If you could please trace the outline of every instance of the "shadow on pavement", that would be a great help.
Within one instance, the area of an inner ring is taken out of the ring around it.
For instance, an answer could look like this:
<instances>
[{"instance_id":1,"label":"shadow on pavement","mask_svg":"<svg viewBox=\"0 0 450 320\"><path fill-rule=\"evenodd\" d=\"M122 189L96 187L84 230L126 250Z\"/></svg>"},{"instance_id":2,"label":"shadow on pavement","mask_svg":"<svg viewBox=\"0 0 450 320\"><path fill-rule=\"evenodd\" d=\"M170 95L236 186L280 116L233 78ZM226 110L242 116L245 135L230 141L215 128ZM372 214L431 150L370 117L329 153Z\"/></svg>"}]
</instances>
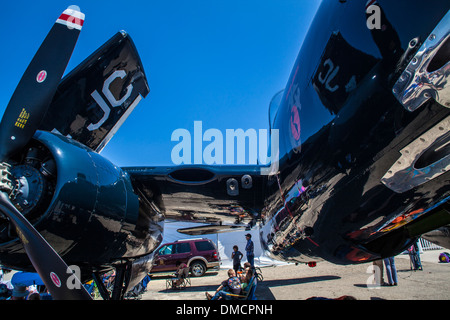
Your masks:
<instances>
[{"instance_id":1,"label":"shadow on pavement","mask_svg":"<svg viewBox=\"0 0 450 320\"><path fill-rule=\"evenodd\" d=\"M276 300L275 296L271 292L270 288L275 287L279 287L293 285L303 284L313 282L337 280L342 278L338 276L313 276L315 277L295 278L291 279L271 280L264 281L258 284L256 295L258 299L265 300Z\"/></svg>"},{"instance_id":2,"label":"shadow on pavement","mask_svg":"<svg viewBox=\"0 0 450 320\"><path fill-rule=\"evenodd\" d=\"M151 275L151 279L157 280L162 279L167 279L172 277L174 273L175 272L163 272L159 273L152 273ZM204 274L201 278L205 278L217 276L219 272L215 271L211 271ZM195 279L197 277L192 277L191 275L191 279Z\"/></svg>"},{"instance_id":3,"label":"shadow on pavement","mask_svg":"<svg viewBox=\"0 0 450 320\"><path fill-rule=\"evenodd\" d=\"M204 292L208 291L209 292L213 292L218 288L220 284L216 285L209 285L193 286L189 286L185 288L179 289L164 289L157 292L159 292L164 293L177 292Z\"/></svg>"},{"instance_id":4,"label":"shadow on pavement","mask_svg":"<svg viewBox=\"0 0 450 320\"><path fill-rule=\"evenodd\" d=\"M276 287L280 287L292 285L296 285L314 282L335 280L342 279L338 276L316 276L314 277L296 278L290 279L270 280L266 280L262 282L259 282L256 291L256 295L259 300L274 300L276 299L269 288ZM192 285L182 289L174 290L181 292L208 292L213 293L217 289L220 284L219 283L215 285L208 285L192 286ZM157 292L164 293L168 293L175 291L172 289L164 289Z\"/></svg>"}]
</instances>

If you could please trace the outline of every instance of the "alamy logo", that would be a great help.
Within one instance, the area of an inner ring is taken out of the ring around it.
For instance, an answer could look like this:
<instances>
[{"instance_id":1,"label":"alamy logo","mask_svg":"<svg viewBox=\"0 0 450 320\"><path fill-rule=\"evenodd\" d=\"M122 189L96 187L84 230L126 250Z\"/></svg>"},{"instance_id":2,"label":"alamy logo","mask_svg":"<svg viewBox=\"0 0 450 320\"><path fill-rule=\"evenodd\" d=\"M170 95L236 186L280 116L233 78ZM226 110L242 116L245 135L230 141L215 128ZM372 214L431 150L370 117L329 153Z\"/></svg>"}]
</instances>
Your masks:
<instances>
[{"instance_id":1,"label":"alamy logo","mask_svg":"<svg viewBox=\"0 0 450 320\"><path fill-rule=\"evenodd\" d=\"M81 270L79 266L75 265L71 265L67 267L66 273L70 275L67 280L66 284L68 289L81 289L81 283L79 279L81 279Z\"/></svg>"},{"instance_id":2,"label":"alamy logo","mask_svg":"<svg viewBox=\"0 0 450 320\"><path fill-rule=\"evenodd\" d=\"M241 165L242 164L268 166L261 169L262 174L269 174L278 172L279 144L279 134L278 129L274 129L270 130L270 137L267 129L248 129L245 131L242 129L225 129L225 137L220 129L210 128L203 132L202 121L194 121L194 125L193 136L188 129L179 128L173 131L170 140L178 142L173 148L171 152L171 160L175 165L186 164L196 164L219 165L226 164L232 165L236 164ZM269 154L269 143L270 145L270 157Z\"/></svg>"},{"instance_id":3,"label":"alamy logo","mask_svg":"<svg viewBox=\"0 0 450 320\"><path fill-rule=\"evenodd\" d=\"M369 0L366 5L366 13L368 17L367 18L366 22L367 28L371 30L374 29L381 29L381 8L377 5L377 1L375 0Z\"/></svg>"}]
</instances>

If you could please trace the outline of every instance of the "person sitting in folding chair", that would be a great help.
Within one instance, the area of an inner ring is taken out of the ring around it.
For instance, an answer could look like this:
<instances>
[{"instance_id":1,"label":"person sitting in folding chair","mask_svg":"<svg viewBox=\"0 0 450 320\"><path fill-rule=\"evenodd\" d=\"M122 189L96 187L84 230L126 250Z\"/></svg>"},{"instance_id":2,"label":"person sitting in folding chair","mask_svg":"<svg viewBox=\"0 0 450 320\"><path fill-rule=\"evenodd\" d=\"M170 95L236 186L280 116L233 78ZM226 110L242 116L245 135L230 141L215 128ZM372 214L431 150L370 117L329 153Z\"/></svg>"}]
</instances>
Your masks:
<instances>
[{"instance_id":1,"label":"person sitting in folding chair","mask_svg":"<svg viewBox=\"0 0 450 320\"><path fill-rule=\"evenodd\" d=\"M255 291L256 291L257 283L257 278L252 268L248 266L245 270L246 274L241 277L241 291L239 294L227 293L226 296L228 299L245 300L256 300Z\"/></svg>"},{"instance_id":2,"label":"person sitting in folding chair","mask_svg":"<svg viewBox=\"0 0 450 320\"><path fill-rule=\"evenodd\" d=\"M214 295L212 295L207 292L205 293L208 300L230 300L233 298L227 294L231 293L232 294L236 294L240 293L241 289L241 283L234 270L233 269L229 269L227 273L229 278L228 279L223 281L219 287L217 289Z\"/></svg>"},{"instance_id":3,"label":"person sitting in folding chair","mask_svg":"<svg viewBox=\"0 0 450 320\"><path fill-rule=\"evenodd\" d=\"M246 294L249 288L250 284L253 279L253 275L254 275L253 269L249 268L246 268L245 271L245 275L240 279L241 281L241 290L242 288L241 294Z\"/></svg>"},{"instance_id":4,"label":"person sitting in folding chair","mask_svg":"<svg viewBox=\"0 0 450 320\"><path fill-rule=\"evenodd\" d=\"M174 279L172 279L172 288L175 289L181 285L189 276L189 267L184 263L180 261L177 261L176 263L177 269L174 275Z\"/></svg>"}]
</instances>

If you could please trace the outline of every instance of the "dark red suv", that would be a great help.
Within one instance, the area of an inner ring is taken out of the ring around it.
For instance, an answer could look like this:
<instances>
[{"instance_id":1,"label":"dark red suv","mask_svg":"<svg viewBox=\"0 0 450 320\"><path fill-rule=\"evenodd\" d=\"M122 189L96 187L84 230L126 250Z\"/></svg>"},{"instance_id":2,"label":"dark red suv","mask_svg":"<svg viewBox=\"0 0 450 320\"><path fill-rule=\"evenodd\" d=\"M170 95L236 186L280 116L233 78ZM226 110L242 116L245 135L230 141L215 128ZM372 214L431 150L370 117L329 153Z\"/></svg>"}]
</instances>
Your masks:
<instances>
[{"instance_id":1,"label":"dark red suv","mask_svg":"<svg viewBox=\"0 0 450 320\"><path fill-rule=\"evenodd\" d=\"M196 277L203 276L208 269L218 269L220 266L220 259L218 251L214 243L209 239L202 238L200 239L194 239L180 240L170 243L163 244L158 250L155 256L155 261L151 273L176 271L176 262L178 261L186 263L190 268L191 274Z\"/></svg>"}]
</instances>

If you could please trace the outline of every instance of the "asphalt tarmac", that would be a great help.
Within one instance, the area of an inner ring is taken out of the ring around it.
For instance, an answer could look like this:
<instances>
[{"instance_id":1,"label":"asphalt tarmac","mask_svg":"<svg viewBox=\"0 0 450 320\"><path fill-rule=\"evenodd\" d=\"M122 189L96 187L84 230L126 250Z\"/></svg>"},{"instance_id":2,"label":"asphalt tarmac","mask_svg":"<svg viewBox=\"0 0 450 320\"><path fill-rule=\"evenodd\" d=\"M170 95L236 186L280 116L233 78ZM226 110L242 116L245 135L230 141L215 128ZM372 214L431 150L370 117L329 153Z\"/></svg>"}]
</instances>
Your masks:
<instances>
[{"instance_id":1,"label":"asphalt tarmac","mask_svg":"<svg viewBox=\"0 0 450 320\"><path fill-rule=\"evenodd\" d=\"M372 263L344 266L323 262L317 263L316 267L312 268L302 264L297 265L293 264L261 268L264 280L258 283L256 294L258 300L304 300L311 297L337 298L344 295L349 295L359 300L450 300L450 263L439 263L438 257L440 253L447 250L435 250L422 253L421 258L423 270L411 270L409 255L400 255L395 258L398 277L398 286L373 286L373 278ZM181 290L166 289L166 283L167 275L153 275L145 293L141 296L141 300L206 300L205 292L214 293L220 283L227 278L227 269L220 269L219 271L207 273L204 277L191 278L191 285ZM384 280L388 280L384 271Z\"/></svg>"}]
</instances>

